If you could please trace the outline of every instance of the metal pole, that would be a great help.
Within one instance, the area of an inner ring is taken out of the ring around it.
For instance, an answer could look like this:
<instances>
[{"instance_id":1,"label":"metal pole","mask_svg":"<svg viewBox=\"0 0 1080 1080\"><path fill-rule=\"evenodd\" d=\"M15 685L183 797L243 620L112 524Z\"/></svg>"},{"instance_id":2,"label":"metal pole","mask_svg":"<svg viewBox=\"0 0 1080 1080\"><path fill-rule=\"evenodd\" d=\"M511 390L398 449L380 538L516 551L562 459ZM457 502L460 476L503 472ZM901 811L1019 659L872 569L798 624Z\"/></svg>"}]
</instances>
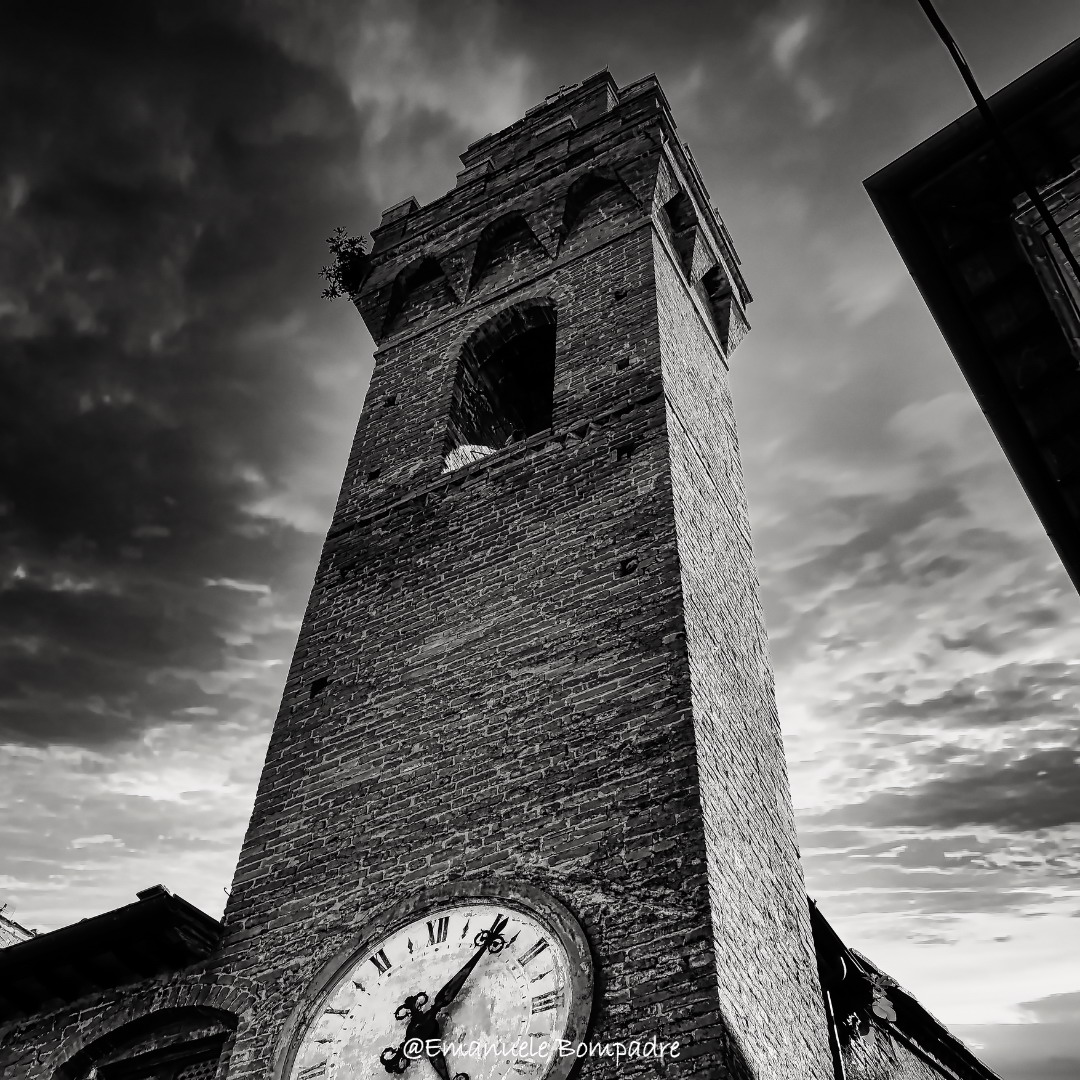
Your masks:
<instances>
[{"instance_id":1,"label":"metal pole","mask_svg":"<svg viewBox=\"0 0 1080 1080\"><path fill-rule=\"evenodd\" d=\"M1034 206L1076 278L1076 283L1080 287L1080 265L1023 164L979 89L972 73L960 49L932 4L931 0L917 0L924 13L953 59L994 142Z\"/></svg>"}]
</instances>

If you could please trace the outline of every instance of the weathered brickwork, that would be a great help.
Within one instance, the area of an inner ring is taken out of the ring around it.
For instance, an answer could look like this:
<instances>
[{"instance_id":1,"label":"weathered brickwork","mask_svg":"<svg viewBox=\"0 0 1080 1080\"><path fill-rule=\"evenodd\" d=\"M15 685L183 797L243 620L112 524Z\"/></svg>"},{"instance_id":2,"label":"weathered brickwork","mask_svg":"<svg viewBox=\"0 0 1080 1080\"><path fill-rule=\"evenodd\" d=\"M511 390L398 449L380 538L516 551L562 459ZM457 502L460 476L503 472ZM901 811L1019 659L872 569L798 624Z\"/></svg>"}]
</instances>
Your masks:
<instances>
[{"instance_id":1,"label":"weathered brickwork","mask_svg":"<svg viewBox=\"0 0 1080 1080\"><path fill-rule=\"evenodd\" d=\"M726 237L673 133L659 90L651 79L619 94L602 78L553 107L585 118L532 136L527 122L467 153L460 187L426 209L403 203L377 231L372 268L357 302L380 346L334 522L316 580L231 896L222 964L256 979L267 991L237 1036L230 1077L264 1077L280 1049L275 1039L315 975L371 918L422 885L495 878L538 885L576 912L592 945L598 978L591 1037L606 1041L650 1034L682 1041L685 1053L664 1069L668 1076L802 1078L832 1075L813 963L754 575L721 344L736 339L745 295ZM541 301L556 311L552 428L445 476L442 471L447 425L462 344L502 310ZM718 266L735 297L733 326L717 327L711 297L693 275ZM690 189L700 220L672 261L674 231L663 204ZM581 1077L613 1076L613 1061L589 1058ZM620 1075L653 1070L623 1063Z\"/></svg>"},{"instance_id":2,"label":"weathered brickwork","mask_svg":"<svg viewBox=\"0 0 1080 1080\"><path fill-rule=\"evenodd\" d=\"M719 994L758 1076L827 1075L827 1038L790 800L745 505L733 410L714 325L687 285L661 233L654 240L660 340L692 696L709 861ZM800 1018L798 1023L776 1024L777 988L783 987L785 1016ZM814 1071L805 1062L819 1062Z\"/></svg>"},{"instance_id":3,"label":"weathered brickwork","mask_svg":"<svg viewBox=\"0 0 1080 1080\"><path fill-rule=\"evenodd\" d=\"M5 917L0 911L0 949L31 938L33 933L14 921Z\"/></svg>"}]
</instances>

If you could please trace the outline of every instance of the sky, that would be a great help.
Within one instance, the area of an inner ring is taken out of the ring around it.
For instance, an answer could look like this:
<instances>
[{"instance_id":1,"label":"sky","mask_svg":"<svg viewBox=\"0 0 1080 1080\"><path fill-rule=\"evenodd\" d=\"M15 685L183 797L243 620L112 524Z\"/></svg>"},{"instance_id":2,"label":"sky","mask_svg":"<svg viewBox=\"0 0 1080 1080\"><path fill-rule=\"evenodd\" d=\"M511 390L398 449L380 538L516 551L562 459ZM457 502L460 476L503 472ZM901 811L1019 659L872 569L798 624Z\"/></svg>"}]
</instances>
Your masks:
<instances>
[{"instance_id":1,"label":"sky","mask_svg":"<svg viewBox=\"0 0 1080 1080\"><path fill-rule=\"evenodd\" d=\"M372 344L354 308L320 300L324 240L338 224L366 233L384 208L412 194L424 204L452 187L465 145L512 122L552 91L607 67L621 85L656 72L744 262L753 330L733 356L731 376L808 890L846 941L889 972L1009 1080L1049 1080L1080 1075L1080 733L1080 602L862 188L864 178L970 108L961 80L913 0L471 2L242 0L10 3L0 36L0 629L0 898L9 916L42 931L133 901L136 890L160 881L216 916L223 906L296 633L370 373ZM986 93L998 89L1080 35L1076 0L938 0Z\"/></svg>"}]
</instances>

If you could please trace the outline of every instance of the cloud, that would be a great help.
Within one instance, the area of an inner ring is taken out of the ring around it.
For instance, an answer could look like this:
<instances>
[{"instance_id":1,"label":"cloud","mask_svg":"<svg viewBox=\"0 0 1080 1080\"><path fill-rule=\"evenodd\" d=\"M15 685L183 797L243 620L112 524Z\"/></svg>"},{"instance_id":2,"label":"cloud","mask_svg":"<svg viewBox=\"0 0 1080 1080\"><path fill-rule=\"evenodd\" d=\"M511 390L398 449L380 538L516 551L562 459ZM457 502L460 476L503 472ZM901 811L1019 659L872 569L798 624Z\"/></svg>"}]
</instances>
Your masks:
<instances>
[{"instance_id":1,"label":"cloud","mask_svg":"<svg viewBox=\"0 0 1080 1080\"><path fill-rule=\"evenodd\" d=\"M340 49L337 62L358 114L364 118L363 149L366 167L355 179L367 186L373 200L381 206L394 204L412 192L425 203L453 186L458 154L473 140L511 124L534 102L528 97L533 68L527 55L500 42L499 7L489 3L449 8L440 13L428 8L421 19L418 5L400 0L379 0L368 5L363 17L346 20L348 45Z\"/></svg>"},{"instance_id":2,"label":"cloud","mask_svg":"<svg viewBox=\"0 0 1080 1080\"><path fill-rule=\"evenodd\" d=\"M362 389L363 368L333 335L337 317L318 308L321 237L363 203L338 187L337 174L356 169L364 128L346 82L331 69L298 59L266 33L251 31L211 5L126 5L116 23L75 3L45 11L26 6L17 49L11 37L0 48L12 96L4 119L14 176L0 230L0 265L6 290L0 329L7 359L0 377L0 452L5 480L0 528L7 554L5 626L0 630L0 738L39 745L55 741L100 746L179 716L232 716L250 701L246 687L202 693L167 672L200 671L209 686L218 673L287 649L319 542L317 532L294 527L296 505L319 506L324 527ZM301 480L292 455L305 446L311 455Z\"/></svg>"},{"instance_id":3,"label":"cloud","mask_svg":"<svg viewBox=\"0 0 1080 1080\"><path fill-rule=\"evenodd\" d=\"M907 726L930 726L938 728L1016 725L1068 732L1072 730L1080 703L1080 664L1044 663L1027 665L1004 664L982 675L962 679L942 693L917 701L907 702L898 697L862 708L860 715L862 722L872 725L891 720ZM974 640L970 637L963 641L943 638L946 649L976 649L993 657L1002 655L1007 649L1006 641L996 638L985 641Z\"/></svg>"},{"instance_id":4,"label":"cloud","mask_svg":"<svg viewBox=\"0 0 1080 1080\"><path fill-rule=\"evenodd\" d=\"M219 579L205 579L204 585L221 587L243 592L256 593L269 596L272 591L268 584L242 581L229 578L221 578Z\"/></svg>"},{"instance_id":5,"label":"cloud","mask_svg":"<svg viewBox=\"0 0 1080 1080\"><path fill-rule=\"evenodd\" d=\"M856 326L868 321L894 303L911 285L904 265L894 257L878 261L855 257L850 252L842 263L834 268L828 276L826 290L834 309L843 315L849 325Z\"/></svg>"},{"instance_id":6,"label":"cloud","mask_svg":"<svg viewBox=\"0 0 1080 1080\"><path fill-rule=\"evenodd\" d=\"M961 826L992 825L1012 830L1028 831L1055 827L1080 820L1080 808L1071 796L1080 788L1080 756L1075 748L1061 746L1031 752L1018 757L1003 752L975 765L964 764L948 774L902 791L883 791L862 802L825 814L823 819L872 827L915 826L938 829L954 829Z\"/></svg>"},{"instance_id":7,"label":"cloud","mask_svg":"<svg viewBox=\"0 0 1080 1080\"><path fill-rule=\"evenodd\" d=\"M267 731L254 708L233 712L230 723L198 728L184 722L146 729L136 738L100 751L68 746L7 748L4 755L13 766L0 793L0 848L4 853L4 891L20 922L41 930L53 929L88 915L133 902L135 890L162 881L211 914L221 912L265 748Z\"/></svg>"},{"instance_id":8,"label":"cloud","mask_svg":"<svg viewBox=\"0 0 1080 1080\"><path fill-rule=\"evenodd\" d=\"M71 847L77 849L92 846L109 845L122 846L123 842L110 834L102 834L98 835L73 838L70 842Z\"/></svg>"},{"instance_id":9,"label":"cloud","mask_svg":"<svg viewBox=\"0 0 1080 1080\"><path fill-rule=\"evenodd\" d=\"M953 1033L970 1046L981 1059L1002 1076L1014 1080L1073 1080L1080 1072L1080 1054L1076 1049L1076 1023L1028 1023L1024 1024L977 1025L971 1024L954 1026Z\"/></svg>"},{"instance_id":10,"label":"cloud","mask_svg":"<svg viewBox=\"0 0 1080 1080\"><path fill-rule=\"evenodd\" d=\"M1021 1003L1020 1008L1040 1023L1066 1023L1075 1024L1080 1023L1080 990L1075 992L1055 994L1031 1001Z\"/></svg>"},{"instance_id":11,"label":"cloud","mask_svg":"<svg viewBox=\"0 0 1080 1080\"><path fill-rule=\"evenodd\" d=\"M790 74L793 69L795 61L808 42L813 23L813 19L810 13L804 12L787 23L778 27L773 36L771 50L773 61L782 73Z\"/></svg>"},{"instance_id":12,"label":"cloud","mask_svg":"<svg viewBox=\"0 0 1080 1080\"><path fill-rule=\"evenodd\" d=\"M810 126L817 126L833 114L837 104L824 90L817 79L799 67L799 61L804 57L817 23L817 18L812 12L803 12L787 21L773 23L768 32L770 57L778 73L788 82L805 111Z\"/></svg>"}]
</instances>

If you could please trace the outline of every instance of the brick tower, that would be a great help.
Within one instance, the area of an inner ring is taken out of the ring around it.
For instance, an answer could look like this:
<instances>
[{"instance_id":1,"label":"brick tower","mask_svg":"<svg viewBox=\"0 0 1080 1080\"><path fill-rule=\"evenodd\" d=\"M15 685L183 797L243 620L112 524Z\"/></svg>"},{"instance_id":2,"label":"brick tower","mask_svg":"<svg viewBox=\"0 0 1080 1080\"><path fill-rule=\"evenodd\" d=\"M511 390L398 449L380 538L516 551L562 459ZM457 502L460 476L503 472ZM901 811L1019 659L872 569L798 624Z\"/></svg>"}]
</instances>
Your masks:
<instances>
[{"instance_id":1,"label":"brick tower","mask_svg":"<svg viewBox=\"0 0 1080 1080\"><path fill-rule=\"evenodd\" d=\"M229 902L218 972L254 989L231 1050L230 1079L329 1080L390 1075L554 1078L649 1074L655 1065L589 1055L577 1062L515 1055L496 1065L418 1058L400 1049L445 976L479 947L479 962L440 1023L564 1033L593 1041L680 1040L679 1056L659 1069L666 1076L807 1080L832 1074L763 630L726 372L750 300L733 249L654 77L618 89L606 71L550 97L515 124L468 147L455 189L423 208L410 198L384 213L352 296L377 344L374 373L300 636ZM520 1017L499 980L525 988Z\"/></svg>"}]
</instances>

